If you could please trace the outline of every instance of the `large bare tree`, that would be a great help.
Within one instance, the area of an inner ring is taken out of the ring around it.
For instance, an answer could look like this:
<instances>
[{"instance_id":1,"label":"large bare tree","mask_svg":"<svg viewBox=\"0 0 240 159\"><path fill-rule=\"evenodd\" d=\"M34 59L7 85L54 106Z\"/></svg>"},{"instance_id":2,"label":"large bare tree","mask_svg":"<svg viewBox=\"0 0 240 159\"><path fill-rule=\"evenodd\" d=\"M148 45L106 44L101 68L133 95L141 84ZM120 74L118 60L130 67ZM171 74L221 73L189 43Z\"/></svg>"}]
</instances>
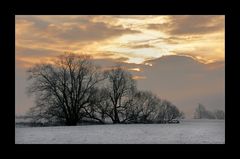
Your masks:
<instances>
[{"instance_id":1,"label":"large bare tree","mask_svg":"<svg viewBox=\"0 0 240 159\"><path fill-rule=\"evenodd\" d=\"M101 123L105 123L105 119L110 119L114 123L134 123L132 122L143 123L154 122L157 120L171 120L180 116L180 113L176 106L166 100L162 100L152 93L148 91L138 91L136 87L136 82L130 73L120 66L116 66L109 70L103 72L95 66L93 64L89 56L67 53L60 56L50 63L37 64L28 70L29 76L31 83L28 89L29 94L35 94L36 106L30 110L30 114L36 121L44 119L48 121L58 121L62 122L66 125L75 125L80 121L87 119L94 120Z\"/></svg>"},{"instance_id":2,"label":"large bare tree","mask_svg":"<svg viewBox=\"0 0 240 159\"><path fill-rule=\"evenodd\" d=\"M50 64L38 64L28 70L29 78L32 82L28 90L30 94L35 94L36 100L36 106L31 110L31 114L37 119L42 119L63 121L67 125L76 125L79 120L83 117L84 112L84 108L92 102L96 91L96 84L103 79L97 68L91 63L89 56L85 55L78 55L70 53L66 53L60 56Z\"/></svg>"},{"instance_id":3,"label":"large bare tree","mask_svg":"<svg viewBox=\"0 0 240 159\"><path fill-rule=\"evenodd\" d=\"M119 123L123 122L125 114L124 113L126 109L130 106L129 102L131 101L131 98L134 93L136 89L136 85L135 81L130 73L126 71L121 66L117 66L112 69L105 72L105 76L107 79L107 83L105 88L105 92L108 98L110 106L108 108L106 113L108 117L112 118L113 123Z\"/></svg>"}]
</instances>

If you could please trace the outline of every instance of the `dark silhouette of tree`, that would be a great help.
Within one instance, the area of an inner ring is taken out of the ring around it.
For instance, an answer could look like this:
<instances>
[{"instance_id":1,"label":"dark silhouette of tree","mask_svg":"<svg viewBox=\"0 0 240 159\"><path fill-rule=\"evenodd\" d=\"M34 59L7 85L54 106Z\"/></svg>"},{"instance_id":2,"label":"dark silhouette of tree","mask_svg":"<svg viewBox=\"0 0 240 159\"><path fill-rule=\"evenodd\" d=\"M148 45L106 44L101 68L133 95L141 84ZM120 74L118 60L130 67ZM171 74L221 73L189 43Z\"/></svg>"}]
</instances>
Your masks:
<instances>
[{"instance_id":1,"label":"dark silhouette of tree","mask_svg":"<svg viewBox=\"0 0 240 159\"><path fill-rule=\"evenodd\" d=\"M102 124L106 123L105 122L105 120L108 116L108 114L107 114L109 110L110 104L108 100L107 93L106 94L106 89L102 88L104 89L97 88L99 89L96 89L93 95L93 97L88 106L84 107L84 111L85 113L84 117L91 119L96 120Z\"/></svg>"},{"instance_id":2,"label":"dark silhouette of tree","mask_svg":"<svg viewBox=\"0 0 240 159\"><path fill-rule=\"evenodd\" d=\"M154 121L155 113L157 110L157 106L160 102L160 100L157 96L152 93L148 91L138 91L134 96L134 103L130 108L130 110L127 110L129 115L130 115L128 119L129 121L133 120L131 121L142 123L146 123Z\"/></svg>"},{"instance_id":3,"label":"dark silhouette of tree","mask_svg":"<svg viewBox=\"0 0 240 159\"><path fill-rule=\"evenodd\" d=\"M136 89L136 85L134 79L133 81L132 75L119 66L105 72L105 76L107 79L107 83L105 89L106 96L108 97L108 104L110 104L108 110L106 114L110 117L114 124L115 123L119 123L123 122L122 119L126 115L124 113L127 108L131 105L130 102L132 101L131 97L132 97ZM123 119L124 120L126 121L126 119Z\"/></svg>"},{"instance_id":4,"label":"dark silhouette of tree","mask_svg":"<svg viewBox=\"0 0 240 159\"><path fill-rule=\"evenodd\" d=\"M161 121L172 121L174 119L181 118L182 115L178 108L170 102L166 100L163 100L159 103L157 111L156 120Z\"/></svg>"},{"instance_id":5,"label":"dark silhouette of tree","mask_svg":"<svg viewBox=\"0 0 240 159\"><path fill-rule=\"evenodd\" d=\"M104 124L109 119L114 123L150 123L160 121L170 121L174 119L182 117L183 113L179 111L177 107L167 100L162 100L151 92L149 91L138 91L136 87L136 82L132 77L132 75L120 66L113 67L112 69L106 71L102 71L92 64L90 56L84 55L76 55L71 53L67 53L61 56L47 64L46 63L38 64L28 70L29 76L31 83L28 89L29 94L35 95L36 102L36 106L31 109L29 113L33 118L34 122L41 121L64 123L66 125L75 125L79 122L88 120ZM202 114L202 109L198 111ZM199 107L204 110L204 107Z\"/></svg>"},{"instance_id":6,"label":"dark silhouette of tree","mask_svg":"<svg viewBox=\"0 0 240 159\"><path fill-rule=\"evenodd\" d=\"M121 122L130 123L140 123L140 119L143 115L144 107L143 108L144 103L144 99L145 101L146 99L144 95L146 95L141 91L135 91L131 96L128 101L128 105L124 111L123 114L124 114L123 121Z\"/></svg>"},{"instance_id":7,"label":"dark silhouette of tree","mask_svg":"<svg viewBox=\"0 0 240 159\"><path fill-rule=\"evenodd\" d=\"M184 114L180 112L177 107L170 102L166 100L162 100L151 92L147 91L137 91L134 96L134 99L131 106L127 109L125 114L129 117L125 119L129 122L140 123L149 123L162 121L166 121L170 122L174 119L181 118Z\"/></svg>"},{"instance_id":8,"label":"dark silhouette of tree","mask_svg":"<svg viewBox=\"0 0 240 159\"><path fill-rule=\"evenodd\" d=\"M81 120L83 114L83 109L87 107L90 103L94 101L93 97L96 90L96 84L103 79L97 68L90 62L90 57L85 55L77 55L69 53L60 56L50 64L38 64L28 70L29 78L32 82L28 90L30 94L35 94L36 100L36 106L31 110L31 114L37 119L55 120L64 122L67 125L76 125L79 120Z\"/></svg>"}]
</instances>

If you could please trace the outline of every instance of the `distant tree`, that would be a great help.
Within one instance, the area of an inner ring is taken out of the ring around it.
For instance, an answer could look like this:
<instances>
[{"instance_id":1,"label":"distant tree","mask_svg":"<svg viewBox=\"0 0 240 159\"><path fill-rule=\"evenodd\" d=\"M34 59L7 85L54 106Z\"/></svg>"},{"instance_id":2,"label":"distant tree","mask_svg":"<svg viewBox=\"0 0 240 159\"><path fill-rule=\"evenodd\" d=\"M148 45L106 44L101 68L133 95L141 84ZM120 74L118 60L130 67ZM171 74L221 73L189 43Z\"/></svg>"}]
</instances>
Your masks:
<instances>
[{"instance_id":1,"label":"distant tree","mask_svg":"<svg viewBox=\"0 0 240 159\"><path fill-rule=\"evenodd\" d=\"M195 119L201 119L206 117L206 112L207 112L205 108L202 104L199 104L195 111L194 116Z\"/></svg>"},{"instance_id":2,"label":"distant tree","mask_svg":"<svg viewBox=\"0 0 240 159\"><path fill-rule=\"evenodd\" d=\"M224 119L225 117L224 111L220 110L212 111L207 110L202 104L198 104L200 105L196 108L194 116L195 119L205 119L203 118L208 119Z\"/></svg>"},{"instance_id":3,"label":"distant tree","mask_svg":"<svg viewBox=\"0 0 240 159\"><path fill-rule=\"evenodd\" d=\"M206 116L205 114L204 118L211 119L216 119L216 117L214 113L210 111L206 111Z\"/></svg>"},{"instance_id":4,"label":"distant tree","mask_svg":"<svg viewBox=\"0 0 240 159\"><path fill-rule=\"evenodd\" d=\"M76 125L79 120L83 117L83 109L88 105L94 100L93 98L96 91L96 84L103 79L97 69L90 61L90 57L85 55L77 55L69 53L60 56L50 64L38 64L28 70L29 75L28 79L32 81L31 85L29 86L28 91L31 94L35 94L36 100L36 106L30 110L30 114L34 116L36 120L41 119L62 121L67 125Z\"/></svg>"},{"instance_id":5,"label":"distant tree","mask_svg":"<svg viewBox=\"0 0 240 159\"><path fill-rule=\"evenodd\" d=\"M223 110L216 110L214 113L217 119L225 119L225 114Z\"/></svg>"}]
</instances>

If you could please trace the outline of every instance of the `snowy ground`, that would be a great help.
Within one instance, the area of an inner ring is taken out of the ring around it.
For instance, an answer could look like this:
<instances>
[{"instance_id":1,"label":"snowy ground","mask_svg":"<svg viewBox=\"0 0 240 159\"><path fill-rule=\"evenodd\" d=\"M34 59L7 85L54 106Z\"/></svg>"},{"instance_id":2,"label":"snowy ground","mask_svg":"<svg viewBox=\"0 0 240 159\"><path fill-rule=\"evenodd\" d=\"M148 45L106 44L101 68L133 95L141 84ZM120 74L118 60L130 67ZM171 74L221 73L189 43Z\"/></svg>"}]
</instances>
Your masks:
<instances>
[{"instance_id":1,"label":"snowy ground","mask_svg":"<svg viewBox=\"0 0 240 159\"><path fill-rule=\"evenodd\" d=\"M15 127L15 143L18 144L225 144L225 121L217 120L186 120L178 124L131 124L109 125L98 125L76 126L69 126L47 127Z\"/></svg>"}]
</instances>

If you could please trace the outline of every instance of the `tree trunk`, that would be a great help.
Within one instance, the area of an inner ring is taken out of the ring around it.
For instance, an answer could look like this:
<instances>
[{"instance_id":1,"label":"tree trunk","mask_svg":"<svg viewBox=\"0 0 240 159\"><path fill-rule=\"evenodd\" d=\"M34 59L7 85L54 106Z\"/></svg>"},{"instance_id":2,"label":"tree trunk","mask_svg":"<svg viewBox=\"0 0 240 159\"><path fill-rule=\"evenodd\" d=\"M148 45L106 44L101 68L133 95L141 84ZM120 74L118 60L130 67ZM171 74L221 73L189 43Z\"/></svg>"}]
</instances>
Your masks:
<instances>
[{"instance_id":1,"label":"tree trunk","mask_svg":"<svg viewBox=\"0 0 240 159\"><path fill-rule=\"evenodd\" d=\"M114 107L114 119L113 123L120 123L120 121L118 115L117 109L115 105Z\"/></svg>"},{"instance_id":2,"label":"tree trunk","mask_svg":"<svg viewBox=\"0 0 240 159\"><path fill-rule=\"evenodd\" d=\"M78 122L77 120L71 119L69 120L67 120L65 124L65 125L70 126L76 126Z\"/></svg>"}]
</instances>

